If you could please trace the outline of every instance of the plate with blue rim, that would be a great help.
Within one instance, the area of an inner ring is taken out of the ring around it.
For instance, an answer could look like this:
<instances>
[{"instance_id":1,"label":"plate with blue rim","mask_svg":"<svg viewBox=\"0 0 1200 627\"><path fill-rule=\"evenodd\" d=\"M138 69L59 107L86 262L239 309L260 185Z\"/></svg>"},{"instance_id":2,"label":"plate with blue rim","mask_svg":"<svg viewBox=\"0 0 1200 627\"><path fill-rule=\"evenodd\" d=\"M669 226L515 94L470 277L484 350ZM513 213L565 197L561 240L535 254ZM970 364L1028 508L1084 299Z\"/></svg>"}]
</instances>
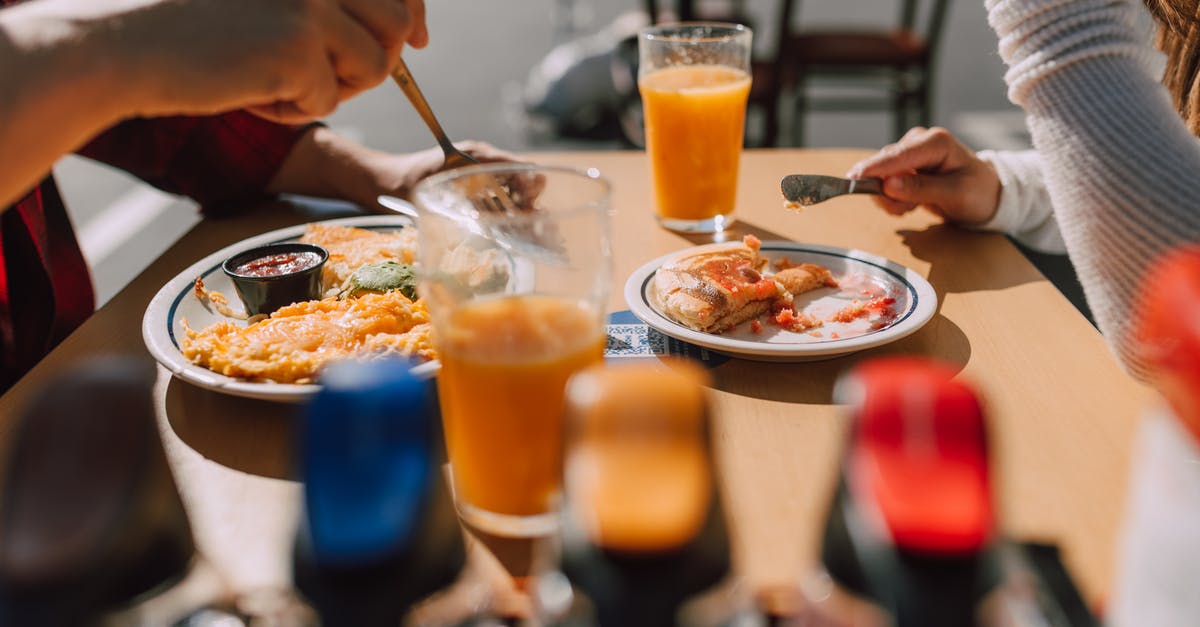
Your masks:
<instances>
[{"instance_id":1,"label":"plate with blue rim","mask_svg":"<svg viewBox=\"0 0 1200 627\"><path fill-rule=\"evenodd\" d=\"M238 242L215 252L196 262L165 284L151 300L143 317L143 339L151 355L177 377L200 387L227 394L273 401L294 402L306 400L321 388L318 384L294 384L249 380L222 375L192 363L181 352L179 339L185 335L184 319L193 330L200 330L221 320L246 325L246 321L233 319L210 310L197 299L193 292L195 280L200 277L208 290L221 292L229 299L231 308L239 309L241 305L231 282L220 268L224 260L243 251L263 245L297 240L305 233L306 225L302 224L268 232ZM412 220L403 216L373 215L322 221L321 224L346 226L383 231L393 231L412 227ZM433 376L441 366L434 360L413 367L413 373L422 376Z\"/></svg>"},{"instance_id":2,"label":"plate with blue rim","mask_svg":"<svg viewBox=\"0 0 1200 627\"><path fill-rule=\"evenodd\" d=\"M794 330L777 323L775 314L767 314L716 334L696 331L673 320L660 309L654 290L654 276L664 264L683 256L718 249L729 244L710 244L674 252L647 262L630 275L624 287L624 296L631 311L649 326L669 336L725 354L749 360L789 362L827 359L891 343L917 331L931 319L937 310L937 294L926 279L915 271L883 257L859 250L815 244L783 241L762 242L760 254L769 261L769 273L775 271L783 258L795 264L812 263L828 268L840 286L820 288L795 297L794 310L821 322L819 327Z\"/></svg>"}]
</instances>

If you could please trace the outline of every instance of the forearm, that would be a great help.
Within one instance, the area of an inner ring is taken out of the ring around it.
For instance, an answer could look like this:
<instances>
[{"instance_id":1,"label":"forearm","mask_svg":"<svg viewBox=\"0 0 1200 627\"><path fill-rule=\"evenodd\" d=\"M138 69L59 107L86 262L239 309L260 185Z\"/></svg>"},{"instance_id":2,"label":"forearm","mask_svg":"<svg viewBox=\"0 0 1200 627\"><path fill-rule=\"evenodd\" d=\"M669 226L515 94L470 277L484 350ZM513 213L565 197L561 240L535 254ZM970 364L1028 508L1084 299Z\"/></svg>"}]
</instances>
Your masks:
<instances>
[{"instance_id":1,"label":"forearm","mask_svg":"<svg viewBox=\"0 0 1200 627\"><path fill-rule=\"evenodd\" d=\"M4 165L4 176L0 177L0 206L8 206L44 177L58 158L80 146L91 136L119 119L120 104L116 99L119 85L105 55L94 51L85 24L68 17L55 0L41 0L0 10L0 163Z\"/></svg>"},{"instance_id":2,"label":"forearm","mask_svg":"<svg viewBox=\"0 0 1200 627\"><path fill-rule=\"evenodd\" d=\"M384 184L379 180L381 164L388 158L387 154L363 146L338 135L326 127L315 126L298 140L267 187L267 191L273 193L287 193L349 200L365 207L374 207L376 196L384 192Z\"/></svg>"},{"instance_id":3,"label":"forearm","mask_svg":"<svg viewBox=\"0 0 1200 627\"><path fill-rule=\"evenodd\" d=\"M1193 184L1200 167L1200 150L1150 70L1152 51L1133 26L1133 12L1141 7L1123 2L1040 0L989 1L990 19L1001 38L1001 52L1009 66L1010 97L1027 109L1034 144L1042 155L1045 180L1066 245L1100 328L1126 366L1140 375L1129 314L1147 264L1168 248L1200 237L1200 188Z\"/></svg>"},{"instance_id":4,"label":"forearm","mask_svg":"<svg viewBox=\"0 0 1200 627\"><path fill-rule=\"evenodd\" d=\"M290 193L350 200L369 210L383 211L375 200L379 194L407 197L421 179L441 169L444 157L442 151L436 147L412 153L394 154L377 151L340 136L327 128L316 127L299 139L267 187L267 191L274 193ZM464 141L456 145L482 163L513 160L514 156L481 142Z\"/></svg>"}]
</instances>

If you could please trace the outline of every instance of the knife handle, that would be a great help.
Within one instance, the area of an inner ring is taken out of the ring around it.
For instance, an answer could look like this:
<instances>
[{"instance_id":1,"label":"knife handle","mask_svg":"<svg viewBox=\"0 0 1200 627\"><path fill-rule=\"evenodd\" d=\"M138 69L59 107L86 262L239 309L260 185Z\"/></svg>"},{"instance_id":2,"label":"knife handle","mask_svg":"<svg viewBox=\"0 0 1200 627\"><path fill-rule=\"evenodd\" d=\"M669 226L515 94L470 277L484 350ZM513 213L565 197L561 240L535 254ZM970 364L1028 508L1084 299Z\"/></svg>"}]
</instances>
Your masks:
<instances>
[{"instance_id":1,"label":"knife handle","mask_svg":"<svg viewBox=\"0 0 1200 627\"><path fill-rule=\"evenodd\" d=\"M851 179L847 193L856 194L872 194L883 195L883 180L878 178L869 177L860 179Z\"/></svg>"}]
</instances>

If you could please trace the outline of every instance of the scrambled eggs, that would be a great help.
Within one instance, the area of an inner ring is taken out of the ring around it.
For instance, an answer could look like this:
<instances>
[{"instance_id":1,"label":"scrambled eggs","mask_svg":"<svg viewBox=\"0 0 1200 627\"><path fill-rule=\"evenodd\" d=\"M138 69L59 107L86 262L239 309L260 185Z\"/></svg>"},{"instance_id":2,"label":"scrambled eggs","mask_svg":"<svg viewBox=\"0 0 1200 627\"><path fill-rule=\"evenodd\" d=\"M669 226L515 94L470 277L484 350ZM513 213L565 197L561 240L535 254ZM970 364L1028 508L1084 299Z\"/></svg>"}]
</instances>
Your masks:
<instances>
[{"instance_id":1,"label":"scrambled eggs","mask_svg":"<svg viewBox=\"0 0 1200 627\"><path fill-rule=\"evenodd\" d=\"M412 263L415 257L415 229L407 229L394 233L384 233L354 228L310 224L302 241L322 245L331 253L324 270L325 299L296 303L279 309L266 318L244 328L234 321L218 322L200 331L193 330L184 322L186 334L181 343L184 356L194 363L226 376L297 384L312 383L326 364L343 359L393 355L429 360L436 358L431 339L432 328L424 302L411 300L398 290L382 293L366 293L358 297L339 300L332 296L353 272L362 265L390 260Z\"/></svg>"}]
</instances>

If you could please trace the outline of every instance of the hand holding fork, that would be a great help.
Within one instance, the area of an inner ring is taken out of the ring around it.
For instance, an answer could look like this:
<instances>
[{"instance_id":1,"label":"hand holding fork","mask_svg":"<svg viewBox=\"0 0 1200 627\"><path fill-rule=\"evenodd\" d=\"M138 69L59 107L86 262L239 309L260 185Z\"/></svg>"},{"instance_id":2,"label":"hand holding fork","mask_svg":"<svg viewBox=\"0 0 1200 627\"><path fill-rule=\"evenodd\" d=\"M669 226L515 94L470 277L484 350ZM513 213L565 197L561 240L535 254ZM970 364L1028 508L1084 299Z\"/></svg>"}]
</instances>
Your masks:
<instances>
[{"instance_id":1,"label":"hand holding fork","mask_svg":"<svg viewBox=\"0 0 1200 627\"><path fill-rule=\"evenodd\" d=\"M473 231L491 237L503 248L512 252L518 252L538 261L554 265L568 264L565 253L560 247L531 236L526 231L538 232L540 228L530 229L528 224L522 225L521 221L530 219L534 204L543 182L535 176L513 175L505 184L487 171L468 178L473 188L468 191L477 208L482 210ZM480 164L478 160L457 148L440 125L402 58L391 73L393 77L435 137L444 154L442 170ZM379 203L393 209L402 206L380 196Z\"/></svg>"}]
</instances>

